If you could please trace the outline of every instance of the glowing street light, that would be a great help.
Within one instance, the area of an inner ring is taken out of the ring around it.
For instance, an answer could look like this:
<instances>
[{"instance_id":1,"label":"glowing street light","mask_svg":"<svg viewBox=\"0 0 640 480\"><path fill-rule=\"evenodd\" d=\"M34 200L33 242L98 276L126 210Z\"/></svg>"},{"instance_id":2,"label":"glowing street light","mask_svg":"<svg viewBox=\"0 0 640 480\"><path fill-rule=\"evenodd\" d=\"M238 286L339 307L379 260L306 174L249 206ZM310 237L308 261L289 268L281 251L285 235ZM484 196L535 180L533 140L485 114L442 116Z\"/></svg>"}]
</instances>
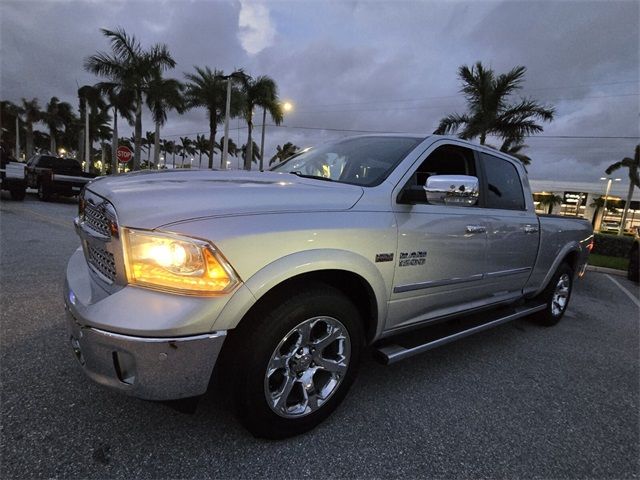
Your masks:
<instances>
[{"instance_id":1,"label":"glowing street light","mask_svg":"<svg viewBox=\"0 0 640 480\"><path fill-rule=\"evenodd\" d=\"M286 112L289 112L293 110L293 105L291 102L287 101L285 101L282 106L283 106L283 110Z\"/></svg>"}]
</instances>

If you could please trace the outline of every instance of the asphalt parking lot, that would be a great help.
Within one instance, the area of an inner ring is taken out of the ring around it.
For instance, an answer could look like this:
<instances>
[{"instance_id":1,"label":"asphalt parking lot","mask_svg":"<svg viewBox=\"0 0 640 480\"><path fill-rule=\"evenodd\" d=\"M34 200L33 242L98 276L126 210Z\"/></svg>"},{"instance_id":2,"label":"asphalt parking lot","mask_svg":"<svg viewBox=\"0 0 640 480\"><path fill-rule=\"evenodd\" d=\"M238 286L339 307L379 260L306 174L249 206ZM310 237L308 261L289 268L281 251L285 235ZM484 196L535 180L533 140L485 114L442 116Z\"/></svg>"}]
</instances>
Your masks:
<instances>
[{"instance_id":1,"label":"asphalt parking lot","mask_svg":"<svg viewBox=\"0 0 640 480\"><path fill-rule=\"evenodd\" d=\"M623 278L593 272L578 282L568 313L558 326L544 329L522 319L385 368L366 356L358 379L343 405L327 422L308 434L281 442L256 440L235 421L229 406L216 391L207 394L193 414L180 413L164 404L145 402L105 390L84 378L70 353L65 328L62 296L63 278L66 261L79 244L71 223L77 207L71 200L44 204L30 194L25 202L10 202L4 193L0 204L1 254L1 406L1 478L69 477L74 478L152 478L343 477L638 478L640 469L639 376L639 307L621 287L638 300L638 287Z\"/></svg>"}]
</instances>

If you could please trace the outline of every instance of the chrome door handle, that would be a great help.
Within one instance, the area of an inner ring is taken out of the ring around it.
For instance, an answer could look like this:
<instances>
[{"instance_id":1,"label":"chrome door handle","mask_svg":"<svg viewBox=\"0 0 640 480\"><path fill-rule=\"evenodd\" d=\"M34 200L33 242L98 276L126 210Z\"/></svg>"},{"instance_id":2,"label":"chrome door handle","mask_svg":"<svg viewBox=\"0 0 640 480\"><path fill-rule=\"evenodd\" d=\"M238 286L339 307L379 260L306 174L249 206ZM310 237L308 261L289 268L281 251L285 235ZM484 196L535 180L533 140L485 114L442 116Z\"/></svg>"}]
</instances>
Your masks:
<instances>
[{"instance_id":1,"label":"chrome door handle","mask_svg":"<svg viewBox=\"0 0 640 480\"><path fill-rule=\"evenodd\" d=\"M467 225L466 228L466 233L472 234L479 233L486 233L486 227L481 225Z\"/></svg>"},{"instance_id":2,"label":"chrome door handle","mask_svg":"<svg viewBox=\"0 0 640 480\"><path fill-rule=\"evenodd\" d=\"M534 225L525 225L523 228L523 229L526 234L537 233L539 230L538 226Z\"/></svg>"}]
</instances>

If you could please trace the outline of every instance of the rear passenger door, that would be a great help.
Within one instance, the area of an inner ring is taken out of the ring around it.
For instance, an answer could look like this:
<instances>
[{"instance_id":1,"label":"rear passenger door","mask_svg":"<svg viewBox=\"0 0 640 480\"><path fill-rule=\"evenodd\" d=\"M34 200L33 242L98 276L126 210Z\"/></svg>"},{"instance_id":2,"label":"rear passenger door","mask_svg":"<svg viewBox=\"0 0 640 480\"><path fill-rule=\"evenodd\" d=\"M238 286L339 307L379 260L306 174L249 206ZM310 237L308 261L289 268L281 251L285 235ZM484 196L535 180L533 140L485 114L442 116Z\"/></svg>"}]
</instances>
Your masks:
<instances>
[{"instance_id":1,"label":"rear passenger door","mask_svg":"<svg viewBox=\"0 0 640 480\"><path fill-rule=\"evenodd\" d=\"M532 209L527 210L527 204L520 174L514 162L485 153L480 153L481 174L483 178L485 218L488 223L487 236L488 247L486 256L487 262L485 281L495 295L505 295L511 293L514 297L519 295L529 277L536 258L539 242L539 225L537 216Z\"/></svg>"}]
</instances>

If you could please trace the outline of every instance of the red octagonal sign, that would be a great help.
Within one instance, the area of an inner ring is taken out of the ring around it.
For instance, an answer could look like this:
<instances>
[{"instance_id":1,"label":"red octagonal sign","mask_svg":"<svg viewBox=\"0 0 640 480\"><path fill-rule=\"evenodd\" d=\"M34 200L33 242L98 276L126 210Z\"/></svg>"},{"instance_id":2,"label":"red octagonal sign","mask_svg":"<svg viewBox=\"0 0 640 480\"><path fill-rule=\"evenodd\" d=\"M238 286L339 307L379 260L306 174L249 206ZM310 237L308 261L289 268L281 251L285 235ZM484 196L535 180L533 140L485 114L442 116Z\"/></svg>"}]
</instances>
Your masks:
<instances>
[{"instance_id":1,"label":"red octagonal sign","mask_svg":"<svg viewBox=\"0 0 640 480\"><path fill-rule=\"evenodd\" d=\"M128 147L124 145L122 145L117 148L116 152L116 156L118 160L119 163L126 163L130 161L133 155L133 154L132 150Z\"/></svg>"}]
</instances>

